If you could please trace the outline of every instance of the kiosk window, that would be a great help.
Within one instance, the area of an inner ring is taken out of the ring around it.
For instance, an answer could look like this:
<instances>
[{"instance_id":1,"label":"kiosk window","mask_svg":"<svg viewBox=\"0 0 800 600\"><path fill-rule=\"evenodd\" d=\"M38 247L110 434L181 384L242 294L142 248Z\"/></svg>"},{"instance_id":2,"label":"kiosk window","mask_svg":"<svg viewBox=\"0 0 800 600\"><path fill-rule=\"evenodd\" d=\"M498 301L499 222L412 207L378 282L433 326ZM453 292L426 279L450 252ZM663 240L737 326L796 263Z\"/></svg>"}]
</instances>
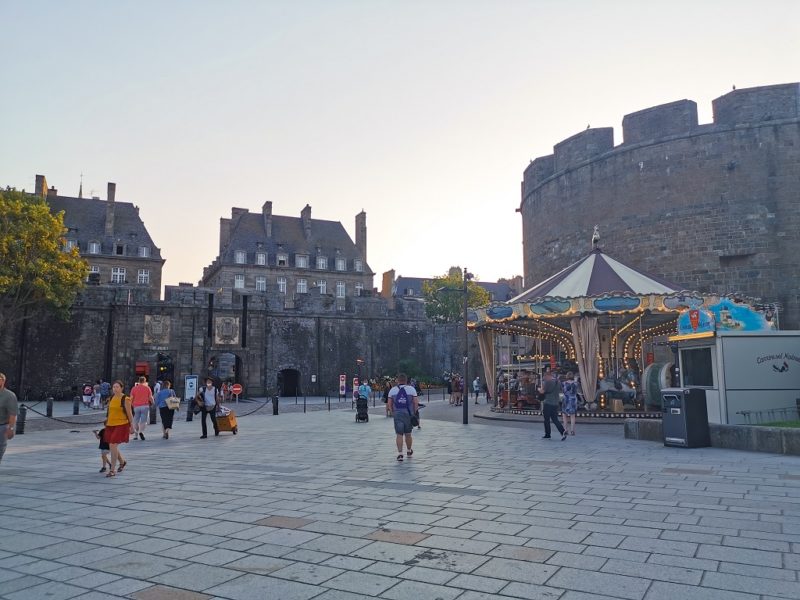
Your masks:
<instances>
[{"instance_id":1,"label":"kiosk window","mask_svg":"<svg viewBox=\"0 0 800 600\"><path fill-rule=\"evenodd\" d=\"M697 349L685 349L681 351L682 361L682 377L684 386L696 386L713 387L714 383L713 378L711 348L699 348Z\"/></svg>"}]
</instances>

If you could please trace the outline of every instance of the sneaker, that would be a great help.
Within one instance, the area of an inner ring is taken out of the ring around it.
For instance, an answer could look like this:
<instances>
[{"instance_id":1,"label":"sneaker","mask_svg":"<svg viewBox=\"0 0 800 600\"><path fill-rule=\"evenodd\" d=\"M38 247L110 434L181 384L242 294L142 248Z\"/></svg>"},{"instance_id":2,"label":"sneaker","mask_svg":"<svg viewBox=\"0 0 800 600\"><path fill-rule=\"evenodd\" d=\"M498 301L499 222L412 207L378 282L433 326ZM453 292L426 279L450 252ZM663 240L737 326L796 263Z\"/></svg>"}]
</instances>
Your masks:
<instances>
[{"instance_id":1,"label":"sneaker","mask_svg":"<svg viewBox=\"0 0 800 600\"><path fill-rule=\"evenodd\" d=\"M199 439L206 439L207 437L207 435L201 435L201 438Z\"/></svg>"},{"instance_id":2,"label":"sneaker","mask_svg":"<svg viewBox=\"0 0 800 600\"><path fill-rule=\"evenodd\" d=\"M103 467L98 471L101 473L107 472L105 471L107 470L105 466Z\"/></svg>"},{"instance_id":3,"label":"sneaker","mask_svg":"<svg viewBox=\"0 0 800 600\"><path fill-rule=\"evenodd\" d=\"M549 435L544 435L542 439L549 439L552 437Z\"/></svg>"},{"instance_id":4,"label":"sneaker","mask_svg":"<svg viewBox=\"0 0 800 600\"><path fill-rule=\"evenodd\" d=\"M567 438L568 434L566 430L562 433L561 440L561 441L565 441Z\"/></svg>"},{"instance_id":5,"label":"sneaker","mask_svg":"<svg viewBox=\"0 0 800 600\"><path fill-rule=\"evenodd\" d=\"M140 431L139 436L142 441L145 441L145 437L143 433L142 434Z\"/></svg>"},{"instance_id":6,"label":"sneaker","mask_svg":"<svg viewBox=\"0 0 800 600\"><path fill-rule=\"evenodd\" d=\"M165 439L169 439L169 429L167 429L166 431L165 429L164 435Z\"/></svg>"}]
</instances>

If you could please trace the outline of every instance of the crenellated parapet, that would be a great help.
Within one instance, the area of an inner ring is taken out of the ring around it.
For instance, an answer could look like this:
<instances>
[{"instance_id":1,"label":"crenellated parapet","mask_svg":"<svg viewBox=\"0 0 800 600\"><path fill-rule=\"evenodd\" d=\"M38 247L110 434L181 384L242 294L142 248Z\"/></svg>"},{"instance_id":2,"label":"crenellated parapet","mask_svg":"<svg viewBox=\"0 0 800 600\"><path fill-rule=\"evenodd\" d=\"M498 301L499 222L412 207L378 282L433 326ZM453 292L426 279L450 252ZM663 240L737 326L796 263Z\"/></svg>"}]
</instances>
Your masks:
<instances>
[{"instance_id":1,"label":"crenellated parapet","mask_svg":"<svg viewBox=\"0 0 800 600\"><path fill-rule=\"evenodd\" d=\"M800 83L792 83L735 90L712 101L714 119L714 123L718 125L736 125L769 121L800 118Z\"/></svg>"},{"instance_id":2,"label":"crenellated parapet","mask_svg":"<svg viewBox=\"0 0 800 600\"><path fill-rule=\"evenodd\" d=\"M692 133L698 128L698 119L697 104L693 101L684 99L635 112L624 116L622 123L623 131L623 144L635 144L666 137Z\"/></svg>"}]
</instances>

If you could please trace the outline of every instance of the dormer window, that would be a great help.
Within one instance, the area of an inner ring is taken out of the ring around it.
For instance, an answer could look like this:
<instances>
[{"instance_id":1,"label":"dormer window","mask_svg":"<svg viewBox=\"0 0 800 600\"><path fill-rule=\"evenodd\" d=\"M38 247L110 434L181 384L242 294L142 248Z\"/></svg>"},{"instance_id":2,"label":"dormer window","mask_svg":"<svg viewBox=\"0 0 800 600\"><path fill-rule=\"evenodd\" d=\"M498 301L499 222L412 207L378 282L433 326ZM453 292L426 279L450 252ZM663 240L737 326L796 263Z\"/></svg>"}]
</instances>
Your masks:
<instances>
[{"instance_id":1,"label":"dormer window","mask_svg":"<svg viewBox=\"0 0 800 600\"><path fill-rule=\"evenodd\" d=\"M139 246L138 249L138 256L144 258L146 258L150 256L150 248L147 246Z\"/></svg>"},{"instance_id":2,"label":"dormer window","mask_svg":"<svg viewBox=\"0 0 800 600\"><path fill-rule=\"evenodd\" d=\"M267 256L266 253L262 252L257 252L256 255L256 264L262 266L266 265Z\"/></svg>"},{"instance_id":3,"label":"dormer window","mask_svg":"<svg viewBox=\"0 0 800 600\"><path fill-rule=\"evenodd\" d=\"M91 254L100 254L101 248L101 246L99 242L93 241L88 243L88 253Z\"/></svg>"},{"instance_id":4,"label":"dormer window","mask_svg":"<svg viewBox=\"0 0 800 600\"><path fill-rule=\"evenodd\" d=\"M298 268L308 268L309 260L308 255L303 255L299 254L295 256L295 266Z\"/></svg>"},{"instance_id":5,"label":"dormer window","mask_svg":"<svg viewBox=\"0 0 800 600\"><path fill-rule=\"evenodd\" d=\"M234 259L236 264L246 264L246 260L247 256L245 251L241 250L236 250Z\"/></svg>"},{"instance_id":6,"label":"dormer window","mask_svg":"<svg viewBox=\"0 0 800 600\"><path fill-rule=\"evenodd\" d=\"M65 249L66 251L70 251L77 247L78 245L76 240L72 239L66 239L65 244Z\"/></svg>"},{"instance_id":7,"label":"dormer window","mask_svg":"<svg viewBox=\"0 0 800 600\"><path fill-rule=\"evenodd\" d=\"M125 253L125 248L124 244L119 243L115 245L115 255L123 256Z\"/></svg>"},{"instance_id":8,"label":"dormer window","mask_svg":"<svg viewBox=\"0 0 800 600\"><path fill-rule=\"evenodd\" d=\"M337 258L336 261L336 270L339 271L346 271L346 259L342 258Z\"/></svg>"},{"instance_id":9,"label":"dormer window","mask_svg":"<svg viewBox=\"0 0 800 600\"><path fill-rule=\"evenodd\" d=\"M316 260L316 268L322 270L327 270L328 268L328 261L327 257L323 256L318 256Z\"/></svg>"},{"instance_id":10,"label":"dormer window","mask_svg":"<svg viewBox=\"0 0 800 600\"><path fill-rule=\"evenodd\" d=\"M278 254L277 255L276 262L277 266L281 266L283 267L288 266L288 254L284 253L280 253Z\"/></svg>"},{"instance_id":11,"label":"dormer window","mask_svg":"<svg viewBox=\"0 0 800 600\"><path fill-rule=\"evenodd\" d=\"M354 270L357 272L363 272L363 261L359 259L355 259L354 262Z\"/></svg>"}]
</instances>

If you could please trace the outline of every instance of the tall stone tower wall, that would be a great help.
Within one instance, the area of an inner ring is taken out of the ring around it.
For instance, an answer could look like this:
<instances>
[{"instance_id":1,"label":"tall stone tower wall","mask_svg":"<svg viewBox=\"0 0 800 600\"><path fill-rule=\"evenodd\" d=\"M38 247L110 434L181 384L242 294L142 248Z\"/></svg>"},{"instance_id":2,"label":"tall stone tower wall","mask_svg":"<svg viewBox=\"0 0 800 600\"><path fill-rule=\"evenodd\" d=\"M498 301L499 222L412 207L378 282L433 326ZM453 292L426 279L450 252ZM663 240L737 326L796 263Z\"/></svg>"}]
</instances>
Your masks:
<instances>
[{"instance_id":1,"label":"tall stone tower wall","mask_svg":"<svg viewBox=\"0 0 800 600\"><path fill-rule=\"evenodd\" d=\"M666 277L692 290L743 294L782 304L781 328L800 328L800 109L800 83L736 90L713 101L714 123L698 125L696 103L683 100L633 113L623 118L623 143L610 146L608 129L588 130L555 145L554 154L535 159L524 172L521 206L526 286L531 286L588 253L593 225L599 225L603 250L640 269Z\"/></svg>"}]
</instances>

